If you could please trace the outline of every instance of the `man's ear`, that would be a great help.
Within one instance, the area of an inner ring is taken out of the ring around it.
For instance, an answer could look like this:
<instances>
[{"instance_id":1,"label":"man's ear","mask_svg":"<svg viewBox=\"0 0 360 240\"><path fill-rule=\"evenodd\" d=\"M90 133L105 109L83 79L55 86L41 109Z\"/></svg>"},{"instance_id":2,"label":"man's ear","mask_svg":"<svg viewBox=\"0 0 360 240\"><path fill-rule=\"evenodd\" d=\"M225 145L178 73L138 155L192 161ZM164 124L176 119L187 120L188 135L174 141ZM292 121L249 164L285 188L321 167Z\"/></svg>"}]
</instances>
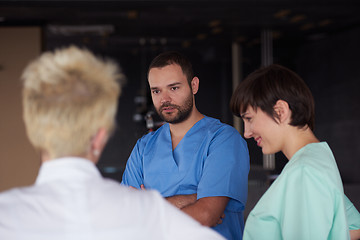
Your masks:
<instances>
[{"instance_id":1,"label":"man's ear","mask_svg":"<svg viewBox=\"0 0 360 240\"><path fill-rule=\"evenodd\" d=\"M199 79L198 77L194 77L191 82L191 87L193 95L194 95L198 92L199 86Z\"/></svg>"},{"instance_id":2,"label":"man's ear","mask_svg":"<svg viewBox=\"0 0 360 240\"><path fill-rule=\"evenodd\" d=\"M291 111L289 107L289 105L286 101L282 100L278 100L275 105L274 108L274 110L278 117L279 122L282 123L289 123L291 120Z\"/></svg>"}]
</instances>

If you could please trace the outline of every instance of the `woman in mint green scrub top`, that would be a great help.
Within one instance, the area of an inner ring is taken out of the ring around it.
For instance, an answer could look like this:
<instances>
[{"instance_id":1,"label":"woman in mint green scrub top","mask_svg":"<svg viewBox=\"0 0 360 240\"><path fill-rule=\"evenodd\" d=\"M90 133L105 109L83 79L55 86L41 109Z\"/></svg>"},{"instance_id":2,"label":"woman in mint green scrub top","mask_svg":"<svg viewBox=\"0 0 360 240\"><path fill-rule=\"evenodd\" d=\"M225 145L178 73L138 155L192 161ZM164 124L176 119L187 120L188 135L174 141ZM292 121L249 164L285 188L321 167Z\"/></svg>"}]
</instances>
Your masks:
<instances>
[{"instance_id":1,"label":"woman in mint green scrub top","mask_svg":"<svg viewBox=\"0 0 360 240\"><path fill-rule=\"evenodd\" d=\"M289 160L279 176L262 197L248 216L245 227L243 239L272 239L276 240L285 239L294 240L301 239L308 240L331 239L335 240L344 239L360 239L360 215L354 206L344 194L343 187L339 171L331 149L326 142L320 142L313 133L314 125L314 102L312 94L304 82L297 74L286 68L279 65L272 65L257 70L251 74L239 84L232 97L230 105L234 114L241 117L244 121L245 129L244 134L245 138L254 138L264 154L271 154L281 151Z\"/></svg>"}]
</instances>

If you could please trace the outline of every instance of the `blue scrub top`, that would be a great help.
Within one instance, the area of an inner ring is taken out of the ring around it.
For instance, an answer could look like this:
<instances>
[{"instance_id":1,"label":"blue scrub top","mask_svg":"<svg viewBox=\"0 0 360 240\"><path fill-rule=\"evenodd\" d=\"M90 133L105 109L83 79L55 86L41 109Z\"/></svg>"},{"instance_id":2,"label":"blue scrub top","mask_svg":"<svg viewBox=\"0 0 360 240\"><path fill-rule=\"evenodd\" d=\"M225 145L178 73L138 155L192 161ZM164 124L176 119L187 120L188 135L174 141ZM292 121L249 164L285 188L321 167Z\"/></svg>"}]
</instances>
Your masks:
<instances>
[{"instance_id":1,"label":"blue scrub top","mask_svg":"<svg viewBox=\"0 0 360 240\"><path fill-rule=\"evenodd\" d=\"M156 131L150 133L139 139L132 152L123 175L123 184L139 188L142 183L148 189L156 189L165 197L184 194L192 194L197 193L197 198L220 196L225 196L231 198L225 210L225 216L223 223L213 228L228 239L241 239L244 225L243 212L247 197L247 184L249 168L249 156L246 142L234 128L221 122L216 119L205 116L190 129L174 150L172 150L172 145L169 124L164 125Z\"/></svg>"}]
</instances>

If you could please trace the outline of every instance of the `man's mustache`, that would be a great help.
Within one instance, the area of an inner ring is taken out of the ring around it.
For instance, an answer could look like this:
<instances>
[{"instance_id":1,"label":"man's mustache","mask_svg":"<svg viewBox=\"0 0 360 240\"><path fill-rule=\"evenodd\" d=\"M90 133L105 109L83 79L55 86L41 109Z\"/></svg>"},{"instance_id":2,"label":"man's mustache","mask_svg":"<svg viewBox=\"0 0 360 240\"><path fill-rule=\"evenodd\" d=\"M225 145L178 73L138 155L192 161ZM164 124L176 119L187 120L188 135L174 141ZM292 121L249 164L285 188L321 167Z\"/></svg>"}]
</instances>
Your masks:
<instances>
[{"instance_id":1,"label":"man's mustache","mask_svg":"<svg viewBox=\"0 0 360 240\"><path fill-rule=\"evenodd\" d=\"M168 103L164 103L163 106L162 104L159 110L161 111L164 109L162 108L171 107L178 109L179 109L179 106L172 104Z\"/></svg>"}]
</instances>

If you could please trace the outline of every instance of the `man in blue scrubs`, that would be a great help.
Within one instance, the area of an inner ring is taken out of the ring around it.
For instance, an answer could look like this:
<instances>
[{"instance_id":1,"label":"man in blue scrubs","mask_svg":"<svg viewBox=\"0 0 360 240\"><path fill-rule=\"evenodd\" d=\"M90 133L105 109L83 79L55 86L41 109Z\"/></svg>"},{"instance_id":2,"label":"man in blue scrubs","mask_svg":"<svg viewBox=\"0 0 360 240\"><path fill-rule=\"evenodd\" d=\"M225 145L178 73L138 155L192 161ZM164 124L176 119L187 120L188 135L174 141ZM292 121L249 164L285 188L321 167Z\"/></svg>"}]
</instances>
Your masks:
<instances>
[{"instance_id":1,"label":"man in blue scrubs","mask_svg":"<svg viewBox=\"0 0 360 240\"><path fill-rule=\"evenodd\" d=\"M150 65L148 73L148 81L150 86L153 103L160 117L167 122L155 132L151 132L138 140L129 158L123 175L122 184L141 189L156 189L171 203L204 225L211 227L228 239L242 239L242 235L244 226L243 213L247 197L247 184L249 168L249 156L246 142L234 128L221 122L216 119L205 116L196 109L194 96L199 88L199 79L194 76L191 64L184 56L176 52L166 52L156 57Z\"/></svg>"}]
</instances>

